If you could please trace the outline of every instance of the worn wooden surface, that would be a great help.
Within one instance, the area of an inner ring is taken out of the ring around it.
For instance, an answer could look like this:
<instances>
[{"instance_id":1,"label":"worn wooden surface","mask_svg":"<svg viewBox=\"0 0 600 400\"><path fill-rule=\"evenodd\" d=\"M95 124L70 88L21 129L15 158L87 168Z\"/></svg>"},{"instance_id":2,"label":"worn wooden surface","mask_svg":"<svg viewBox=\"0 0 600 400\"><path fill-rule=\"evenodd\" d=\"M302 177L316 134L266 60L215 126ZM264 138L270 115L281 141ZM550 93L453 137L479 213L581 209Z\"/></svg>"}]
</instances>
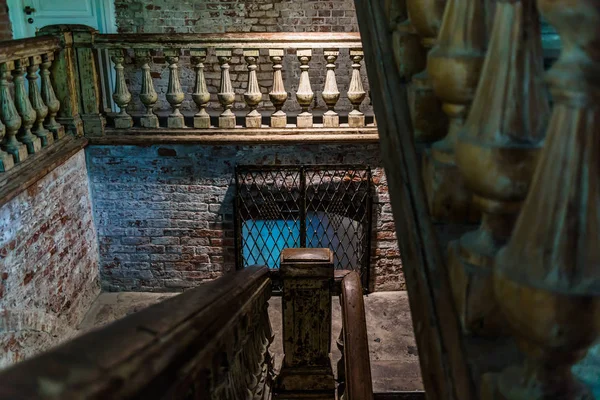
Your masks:
<instances>
[{"instance_id":1,"label":"worn wooden surface","mask_svg":"<svg viewBox=\"0 0 600 400\"><path fill-rule=\"evenodd\" d=\"M387 29L386 16L380 3L356 0L355 3L365 51L367 68L379 129L382 151L398 233L398 237L409 294L416 339L419 350L424 385L429 399L472 399L476 396L458 320L446 274L444 259L429 216L416 154L407 103L406 90L395 64L391 41L391 35Z\"/></svg>"},{"instance_id":2,"label":"worn wooden surface","mask_svg":"<svg viewBox=\"0 0 600 400\"><path fill-rule=\"evenodd\" d=\"M362 45L360 41L360 34L355 32L341 33L328 32L325 36L321 33L314 32L292 33L279 32L275 33L226 33L217 35L213 34L186 34L182 33L162 34L104 34L98 35L94 43L95 48L113 48L117 49L128 48L137 48L146 49L156 47L176 47L181 49L190 48L225 48L229 49L238 48L270 48L274 49L287 48L360 48Z\"/></svg>"},{"instance_id":3,"label":"worn wooden surface","mask_svg":"<svg viewBox=\"0 0 600 400\"><path fill-rule=\"evenodd\" d=\"M373 400L373 392L365 311L362 286L359 274L352 270L341 281L340 301L342 317L343 358L345 366L344 398L348 400Z\"/></svg>"},{"instance_id":4,"label":"worn wooden surface","mask_svg":"<svg viewBox=\"0 0 600 400\"><path fill-rule=\"evenodd\" d=\"M270 376L268 346L272 338L267 313L267 301L270 296L270 283L267 267L250 267L201 286L136 313L105 327L79 337L51 351L19 364L0 373L0 399L128 399L133 398L156 399L240 399L250 393L254 399L269 399L268 383Z\"/></svg>"},{"instance_id":5,"label":"worn wooden surface","mask_svg":"<svg viewBox=\"0 0 600 400\"><path fill-rule=\"evenodd\" d=\"M8 172L0 174L0 207L7 203L14 198L20 193L34 184L57 167L65 162L75 154L86 146L88 142L85 138L76 139L70 136L62 140L34 155L30 155L26 160L18 164Z\"/></svg>"},{"instance_id":6,"label":"worn wooden surface","mask_svg":"<svg viewBox=\"0 0 600 400\"><path fill-rule=\"evenodd\" d=\"M61 41L59 37L51 36L40 36L42 37L37 37L14 40L4 41L0 42L0 64L19 59L27 58L50 52L53 52L61 48Z\"/></svg>"}]
</instances>

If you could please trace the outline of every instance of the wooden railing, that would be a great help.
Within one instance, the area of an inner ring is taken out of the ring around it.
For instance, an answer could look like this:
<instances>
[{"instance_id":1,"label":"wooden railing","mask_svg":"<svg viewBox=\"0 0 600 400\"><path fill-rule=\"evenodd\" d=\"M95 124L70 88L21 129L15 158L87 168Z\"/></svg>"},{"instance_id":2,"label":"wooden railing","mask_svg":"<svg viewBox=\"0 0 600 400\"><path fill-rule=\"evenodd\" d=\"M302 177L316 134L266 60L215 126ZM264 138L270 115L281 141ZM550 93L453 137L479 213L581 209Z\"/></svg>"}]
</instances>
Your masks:
<instances>
[{"instance_id":1,"label":"wooden railing","mask_svg":"<svg viewBox=\"0 0 600 400\"><path fill-rule=\"evenodd\" d=\"M376 108L386 170L401 249L427 397L452 399L569 399L592 398L590 390L573 375L574 367L600 335L600 233L599 138L598 51L600 8L593 0L568 1L564 0L411 0L380 2L356 0L357 14L368 57L380 60L368 71ZM540 14L561 34L563 50L546 75Z\"/></svg>"},{"instance_id":2,"label":"wooden railing","mask_svg":"<svg viewBox=\"0 0 600 400\"><path fill-rule=\"evenodd\" d=\"M353 271L344 276L341 282L340 299L342 322L342 329L337 345L343 355L338 364L338 379L337 398L347 400L366 400L373 399L373 393L365 311L362 286L359 274Z\"/></svg>"},{"instance_id":3,"label":"wooden railing","mask_svg":"<svg viewBox=\"0 0 600 400\"><path fill-rule=\"evenodd\" d=\"M267 308L271 285L267 267L251 267L203 285L129 316L110 325L84 335L46 353L16 365L0 374L0 399L129 399L133 398L156 399L269 399L273 372L269 346L273 339Z\"/></svg>"}]
</instances>

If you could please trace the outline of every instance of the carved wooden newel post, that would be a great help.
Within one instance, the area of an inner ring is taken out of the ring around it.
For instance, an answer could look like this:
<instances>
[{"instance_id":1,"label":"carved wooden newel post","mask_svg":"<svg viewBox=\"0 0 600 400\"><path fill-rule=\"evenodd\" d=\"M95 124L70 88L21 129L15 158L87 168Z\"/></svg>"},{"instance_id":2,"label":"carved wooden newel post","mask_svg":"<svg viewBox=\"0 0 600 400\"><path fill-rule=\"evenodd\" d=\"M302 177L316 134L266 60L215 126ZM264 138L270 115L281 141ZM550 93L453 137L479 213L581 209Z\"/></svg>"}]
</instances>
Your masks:
<instances>
[{"instance_id":1,"label":"carved wooden newel post","mask_svg":"<svg viewBox=\"0 0 600 400\"><path fill-rule=\"evenodd\" d=\"M146 128L159 128L159 121L153 110L158 98L157 93L154 87L153 81L150 70L151 55L149 50L140 49L135 51L136 60L142 71L141 76L142 80L140 93L139 97L146 109L146 111L144 115L140 117L140 126Z\"/></svg>"},{"instance_id":2,"label":"carved wooden newel post","mask_svg":"<svg viewBox=\"0 0 600 400\"><path fill-rule=\"evenodd\" d=\"M256 109L262 98L262 94L259 87L256 72L259 53L259 49L250 49L248 50L244 50L244 56L248 66L249 75L247 92L244 95L244 99L251 111L245 116L246 128L261 128L262 115Z\"/></svg>"},{"instance_id":3,"label":"carved wooden newel post","mask_svg":"<svg viewBox=\"0 0 600 400\"><path fill-rule=\"evenodd\" d=\"M332 299L330 289L334 279L333 254L330 249L303 249L283 249L281 257L281 274L283 281L283 328L284 358L282 369L277 382L277 399L297 399L304 394L314 396L319 399L335 399L335 387L330 358L331 334L331 307Z\"/></svg>"},{"instance_id":4,"label":"carved wooden newel post","mask_svg":"<svg viewBox=\"0 0 600 400\"><path fill-rule=\"evenodd\" d=\"M598 125L600 118L600 83L597 78L600 62L597 44L600 39L600 9L596 0L537 0L541 12L560 34L564 46L559 59L554 65L547 77L555 101L545 143L525 202L508 245L498 253L494 273L494 287L497 301L527 358L523 366L510 366L498 375L488 375L483 388L483 399L515 400L520 399L540 400L544 399L579 400L594 398L588 388L572 376L571 366L586 354L589 347L597 340L600 330L600 220L598 212L600 208L600 132ZM524 9L533 8L529 1L522 1Z\"/></svg>"},{"instance_id":5,"label":"carved wooden newel post","mask_svg":"<svg viewBox=\"0 0 600 400\"><path fill-rule=\"evenodd\" d=\"M286 113L281 110L287 99L288 95L285 89L282 77L282 62L284 54L284 49L269 49L269 55L273 65L273 86L271 92L269 93L269 97L276 110L271 116L271 128L285 128L287 121Z\"/></svg>"},{"instance_id":6,"label":"carved wooden newel post","mask_svg":"<svg viewBox=\"0 0 600 400\"><path fill-rule=\"evenodd\" d=\"M236 117L232 110L235 99L235 93L232 85L229 71L230 67L229 63L231 60L232 54L232 50L228 49L217 49L216 53L221 69L221 74L220 89L217 95L218 99L224 110L219 117L219 128L235 128L236 124Z\"/></svg>"},{"instance_id":7,"label":"carved wooden newel post","mask_svg":"<svg viewBox=\"0 0 600 400\"><path fill-rule=\"evenodd\" d=\"M208 91L204 74L204 64L207 54L207 49L192 49L190 51L191 59L196 75L194 90L192 94L192 98L200 110L194 115L194 128L200 128L205 129L210 128L210 115L207 113L206 108L210 100L210 94Z\"/></svg>"},{"instance_id":8,"label":"carved wooden newel post","mask_svg":"<svg viewBox=\"0 0 600 400\"><path fill-rule=\"evenodd\" d=\"M302 112L297 117L297 128L309 128L313 126L313 114L308 110L314 98L314 94L312 90L308 71L310 67L308 64L310 62L312 55L312 49L297 49L297 56L301 64L300 68L301 71L298 89L296 93L296 97L299 104L302 108Z\"/></svg>"},{"instance_id":9,"label":"carved wooden newel post","mask_svg":"<svg viewBox=\"0 0 600 400\"><path fill-rule=\"evenodd\" d=\"M327 62L326 69L327 67L326 77L322 97L328 108L323 117L323 127L339 127L339 115L335 112L334 108L339 99L340 95L337 85L335 71L336 66L335 63L339 54L339 50L335 49L324 49L324 55Z\"/></svg>"}]
</instances>

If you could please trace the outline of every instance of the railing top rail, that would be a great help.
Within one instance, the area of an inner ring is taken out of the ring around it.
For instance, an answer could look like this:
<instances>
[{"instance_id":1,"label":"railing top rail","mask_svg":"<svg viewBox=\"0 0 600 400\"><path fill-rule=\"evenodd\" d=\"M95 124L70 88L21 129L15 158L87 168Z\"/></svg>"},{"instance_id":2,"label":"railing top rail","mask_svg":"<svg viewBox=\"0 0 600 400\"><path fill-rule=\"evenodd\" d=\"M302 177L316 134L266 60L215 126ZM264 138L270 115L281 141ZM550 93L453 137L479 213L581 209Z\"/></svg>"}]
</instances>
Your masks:
<instances>
[{"instance_id":1,"label":"railing top rail","mask_svg":"<svg viewBox=\"0 0 600 400\"><path fill-rule=\"evenodd\" d=\"M373 393L370 362L362 284L358 273L351 271L342 278L341 285L340 301L342 314L345 368L345 391L347 400L354 400L359 399L364 400L373 399Z\"/></svg>"},{"instance_id":2,"label":"railing top rail","mask_svg":"<svg viewBox=\"0 0 600 400\"><path fill-rule=\"evenodd\" d=\"M177 372L186 371L190 374L202 359L201 355L218 350L217 335L229 326L229 322L239 313L271 287L267 267L250 267L205 284L77 338L55 349L14 366L0 373L0 399L58 399L122 399L135 397L141 391L152 394L146 398L158 398L162 393L153 385L181 375Z\"/></svg>"},{"instance_id":3,"label":"railing top rail","mask_svg":"<svg viewBox=\"0 0 600 400\"><path fill-rule=\"evenodd\" d=\"M39 36L41 37L36 37L14 40L0 41L0 64L12 61L39 55L55 51L61 48L61 40L59 37L51 36Z\"/></svg>"},{"instance_id":4,"label":"railing top rail","mask_svg":"<svg viewBox=\"0 0 600 400\"><path fill-rule=\"evenodd\" d=\"M229 49L236 48L278 49L299 48L349 48L354 49L362 47L360 33L323 33L311 32L309 33L242 33L206 34L99 34L94 39L94 47L106 49L119 49L126 48L151 49L157 46L161 48L225 48Z\"/></svg>"}]
</instances>

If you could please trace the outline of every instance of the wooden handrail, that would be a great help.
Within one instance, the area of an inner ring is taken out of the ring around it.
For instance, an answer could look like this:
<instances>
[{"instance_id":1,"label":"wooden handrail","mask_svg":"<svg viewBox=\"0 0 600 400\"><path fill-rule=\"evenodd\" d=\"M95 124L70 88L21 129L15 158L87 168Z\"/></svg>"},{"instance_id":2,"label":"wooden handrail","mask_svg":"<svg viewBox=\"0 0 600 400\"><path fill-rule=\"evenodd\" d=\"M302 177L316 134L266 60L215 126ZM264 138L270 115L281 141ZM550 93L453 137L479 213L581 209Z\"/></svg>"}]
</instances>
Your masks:
<instances>
[{"instance_id":1,"label":"wooden handrail","mask_svg":"<svg viewBox=\"0 0 600 400\"><path fill-rule=\"evenodd\" d=\"M344 400L366 400L373 399L373 393L369 353L366 322L362 287L360 277L357 272L353 271L345 275L341 283L340 299L342 318L342 341L338 341L338 346L343 348L343 361L339 365L344 367ZM341 392L337 398L341 398Z\"/></svg>"},{"instance_id":2,"label":"wooden handrail","mask_svg":"<svg viewBox=\"0 0 600 400\"><path fill-rule=\"evenodd\" d=\"M94 48L113 49L129 48L134 49L151 49L156 44L163 48L167 47L188 48L209 48L213 47L232 48L334 48L362 48L360 33L323 33L311 32L309 33L229 33L216 35L212 34L190 34L184 33L162 34L99 34L94 37Z\"/></svg>"},{"instance_id":3,"label":"wooden handrail","mask_svg":"<svg viewBox=\"0 0 600 400\"><path fill-rule=\"evenodd\" d=\"M268 385L271 369L268 347L273 338L266 308L271 284L266 267L250 267L188 291L102 328L79 337L53 350L16 365L0 374L0 399L116 399L137 398L152 399L202 398L237 398L235 394L251 392L261 398Z\"/></svg>"},{"instance_id":4,"label":"wooden handrail","mask_svg":"<svg viewBox=\"0 0 600 400\"><path fill-rule=\"evenodd\" d=\"M54 36L40 36L30 38L2 41L0 45L0 64L16 60L53 52L61 48L61 38Z\"/></svg>"}]
</instances>

